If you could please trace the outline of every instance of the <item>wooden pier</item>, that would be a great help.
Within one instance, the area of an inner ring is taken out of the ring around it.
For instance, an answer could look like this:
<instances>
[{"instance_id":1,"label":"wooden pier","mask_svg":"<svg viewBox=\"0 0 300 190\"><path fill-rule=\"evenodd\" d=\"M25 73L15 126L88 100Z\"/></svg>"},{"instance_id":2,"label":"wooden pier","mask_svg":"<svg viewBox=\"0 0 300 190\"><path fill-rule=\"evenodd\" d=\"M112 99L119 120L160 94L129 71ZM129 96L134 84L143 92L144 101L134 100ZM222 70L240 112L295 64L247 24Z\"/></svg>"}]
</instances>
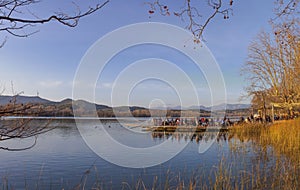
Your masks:
<instances>
[{"instance_id":1,"label":"wooden pier","mask_svg":"<svg viewBox=\"0 0 300 190\"><path fill-rule=\"evenodd\" d=\"M209 126L208 127L198 126L148 126L146 127L147 126L143 127L143 131L161 132L224 132L229 130L228 127Z\"/></svg>"}]
</instances>

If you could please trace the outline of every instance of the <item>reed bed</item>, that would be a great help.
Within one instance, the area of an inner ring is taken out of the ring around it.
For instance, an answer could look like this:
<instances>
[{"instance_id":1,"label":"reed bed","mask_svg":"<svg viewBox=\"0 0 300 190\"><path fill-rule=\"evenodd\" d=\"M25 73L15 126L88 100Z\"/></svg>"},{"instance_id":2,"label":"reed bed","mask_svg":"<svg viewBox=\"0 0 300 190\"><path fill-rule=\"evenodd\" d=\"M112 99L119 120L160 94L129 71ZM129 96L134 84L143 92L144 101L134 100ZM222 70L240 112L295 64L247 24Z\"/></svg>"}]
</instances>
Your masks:
<instances>
[{"instance_id":1,"label":"reed bed","mask_svg":"<svg viewBox=\"0 0 300 190\"><path fill-rule=\"evenodd\" d=\"M288 120L276 122L273 124L264 124L258 123L241 125L233 127L230 131L231 135L235 136L242 142L246 141L250 141L254 144L257 144L257 147L260 147L262 151L266 150L270 147L273 149L278 157L284 155L288 158L292 160L296 165L300 165L300 118L293 120Z\"/></svg>"}]
</instances>

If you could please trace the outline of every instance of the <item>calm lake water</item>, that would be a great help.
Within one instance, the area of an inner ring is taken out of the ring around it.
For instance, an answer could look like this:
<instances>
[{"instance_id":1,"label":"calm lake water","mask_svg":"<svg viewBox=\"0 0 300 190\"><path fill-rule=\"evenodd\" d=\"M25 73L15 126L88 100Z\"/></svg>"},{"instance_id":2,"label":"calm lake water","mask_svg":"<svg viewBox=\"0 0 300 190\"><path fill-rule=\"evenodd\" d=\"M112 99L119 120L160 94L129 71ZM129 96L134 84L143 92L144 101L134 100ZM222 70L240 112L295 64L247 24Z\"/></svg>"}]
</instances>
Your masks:
<instances>
[{"instance_id":1,"label":"calm lake water","mask_svg":"<svg viewBox=\"0 0 300 190\"><path fill-rule=\"evenodd\" d=\"M95 185L96 181L103 189L132 189L140 180L149 189L158 178L156 188L163 189L165 184L166 178L171 178L170 183L176 186L178 180L185 180L188 182L191 178L199 173L204 174L209 177L213 172L217 171L221 160L225 159L232 168L233 173L245 170L250 169L253 163L261 155L249 146L251 142L242 142L238 139L234 137L230 137L225 133L220 134L209 149L203 153L198 152L199 144L209 142L215 138L209 136L204 138L202 134L195 134L183 133L177 134L151 133L141 133L137 134L123 127L117 122L108 120L104 122L105 130L116 140L131 147L147 147L163 143L166 139L172 140L172 146L176 147L185 142L190 142L180 153L168 161L152 167L135 169L118 166L103 159L93 152L86 144L82 138L74 122L69 120L53 120L50 125L58 127L38 136L37 144L32 149L21 151L10 151L0 150L0 164L1 188L5 189L7 187L14 189L73 189L79 184L84 184L86 189L90 189ZM28 146L34 142L34 138L20 140L16 139L0 143L2 147L19 148ZM85 135L96 135L88 128L93 128L97 127L97 122L92 120L82 121L86 127ZM231 150L232 145L242 148L243 155ZM42 120L34 120L31 125L41 125L46 121ZM274 162L270 156L265 162L270 165ZM209 178L204 178L203 181L209 183ZM127 157L122 154L118 155L120 158ZM137 127L135 130L142 129Z\"/></svg>"}]
</instances>

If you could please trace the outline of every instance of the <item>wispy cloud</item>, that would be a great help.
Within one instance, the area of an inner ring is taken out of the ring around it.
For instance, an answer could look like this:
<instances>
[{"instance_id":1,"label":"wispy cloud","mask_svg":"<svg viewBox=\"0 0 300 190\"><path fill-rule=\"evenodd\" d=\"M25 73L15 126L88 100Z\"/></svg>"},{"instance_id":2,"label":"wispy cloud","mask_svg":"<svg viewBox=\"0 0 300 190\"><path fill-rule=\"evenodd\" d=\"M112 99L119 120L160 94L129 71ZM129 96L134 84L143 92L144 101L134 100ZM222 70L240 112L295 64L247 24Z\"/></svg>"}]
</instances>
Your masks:
<instances>
[{"instance_id":1,"label":"wispy cloud","mask_svg":"<svg viewBox=\"0 0 300 190\"><path fill-rule=\"evenodd\" d=\"M101 86L105 88L112 88L113 84L111 83L102 83Z\"/></svg>"},{"instance_id":2,"label":"wispy cloud","mask_svg":"<svg viewBox=\"0 0 300 190\"><path fill-rule=\"evenodd\" d=\"M113 85L113 83L109 82L100 82L102 83L98 83L96 87L98 89L103 89L103 88L107 89L111 89Z\"/></svg>"},{"instance_id":3,"label":"wispy cloud","mask_svg":"<svg viewBox=\"0 0 300 190\"><path fill-rule=\"evenodd\" d=\"M53 88L61 86L63 83L62 81L54 80L56 81L48 80L46 81L42 81L38 82L39 85L43 87L49 88Z\"/></svg>"}]
</instances>

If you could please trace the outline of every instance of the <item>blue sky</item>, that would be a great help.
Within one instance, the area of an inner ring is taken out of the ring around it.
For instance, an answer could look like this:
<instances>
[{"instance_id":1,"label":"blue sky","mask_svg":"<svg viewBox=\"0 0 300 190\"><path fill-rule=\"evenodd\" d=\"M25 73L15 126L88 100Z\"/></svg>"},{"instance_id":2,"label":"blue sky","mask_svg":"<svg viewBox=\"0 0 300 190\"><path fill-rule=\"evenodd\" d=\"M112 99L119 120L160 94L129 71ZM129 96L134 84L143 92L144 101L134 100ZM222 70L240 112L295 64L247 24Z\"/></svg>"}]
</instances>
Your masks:
<instances>
[{"instance_id":1,"label":"blue sky","mask_svg":"<svg viewBox=\"0 0 300 190\"><path fill-rule=\"evenodd\" d=\"M75 28L69 28L54 22L36 27L39 32L27 38L22 39L10 36L4 47L0 49L1 62L0 81L1 86L6 88L5 94L11 94L10 82L13 81L15 91L24 91L25 95L36 95L38 91L41 97L57 101L72 97L72 87L74 76L82 58L90 47L100 38L106 34L120 27L141 22L162 22L185 28L186 23L175 16L163 16L156 14L149 16L148 12L149 8L142 0L112 0L108 5L94 14L81 19L79 25ZM217 17L209 24L204 33L205 43L214 56L222 71L225 81L227 93L227 103L238 103L243 91L244 83L243 78L240 74L240 69L247 57L247 48L249 44L262 29L269 29L268 21L273 15L274 1L270 0L263 1L259 0L250 1L234 1L233 14L228 20L223 20L221 16ZM126 65L121 66L124 61L129 65L132 61L152 57L160 58L173 62L183 68L193 79L195 70L188 59L172 49L153 45L146 45L130 48L118 54L111 62L99 80L95 92L95 102L110 105L111 88L117 76ZM174 90L165 83L153 80L148 80L143 83L138 84L132 94L129 104L147 106L159 99L163 100L166 105L174 106L180 103ZM39 3L30 10L42 16L49 15L53 10L71 11L73 7L66 0L63 4L58 0ZM196 87L203 88L199 93L201 105L210 105L210 97L205 79L201 74L194 79ZM94 3L95 1L76 1L84 8L90 2ZM181 4L175 4L168 0L170 8L178 9ZM250 100L242 100L244 104ZM120 96L127 96L127 94L120 94ZM176 87L181 88L185 85Z\"/></svg>"}]
</instances>

